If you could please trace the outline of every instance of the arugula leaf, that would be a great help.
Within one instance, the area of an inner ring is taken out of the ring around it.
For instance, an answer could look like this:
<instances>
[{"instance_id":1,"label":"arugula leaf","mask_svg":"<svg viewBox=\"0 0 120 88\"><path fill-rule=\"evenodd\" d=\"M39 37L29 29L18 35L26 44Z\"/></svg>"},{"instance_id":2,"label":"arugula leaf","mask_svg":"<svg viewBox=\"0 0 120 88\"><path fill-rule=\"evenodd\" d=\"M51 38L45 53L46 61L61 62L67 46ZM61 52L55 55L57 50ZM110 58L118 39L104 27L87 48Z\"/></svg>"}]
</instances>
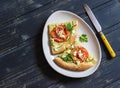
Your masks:
<instances>
[{"instance_id":1,"label":"arugula leaf","mask_svg":"<svg viewBox=\"0 0 120 88\"><path fill-rule=\"evenodd\" d=\"M71 54L69 54L64 58L63 59L64 61L68 62L71 61L69 62L73 61L73 60L71 56Z\"/></svg>"},{"instance_id":2,"label":"arugula leaf","mask_svg":"<svg viewBox=\"0 0 120 88\"><path fill-rule=\"evenodd\" d=\"M79 41L82 42L88 42L88 39L86 34L82 34L79 38Z\"/></svg>"},{"instance_id":3,"label":"arugula leaf","mask_svg":"<svg viewBox=\"0 0 120 88\"><path fill-rule=\"evenodd\" d=\"M74 26L72 26L69 22L66 26L66 29L70 31L72 31Z\"/></svg>"}]
</instances>

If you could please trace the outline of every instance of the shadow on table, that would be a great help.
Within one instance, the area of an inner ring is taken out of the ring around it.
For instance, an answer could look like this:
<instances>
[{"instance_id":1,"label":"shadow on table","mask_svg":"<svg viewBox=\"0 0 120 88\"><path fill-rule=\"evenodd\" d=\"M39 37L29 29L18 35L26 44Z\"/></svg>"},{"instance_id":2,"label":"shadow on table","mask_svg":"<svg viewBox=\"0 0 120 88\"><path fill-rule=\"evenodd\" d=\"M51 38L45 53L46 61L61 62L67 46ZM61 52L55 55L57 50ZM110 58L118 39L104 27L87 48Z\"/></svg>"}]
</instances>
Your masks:
<instances>
[{"instance_id":1,"label":"shadow on table","mask_svg":"<svg viewBox=\"0 0 120 88\"><path fill-rule=\"evenodd\" d=\"M45 76L46 77L49 79L59 81L57 80L62 81L68 82L77 81L77 80L72 78L66 77L58 73L50 67L48 63L45 58L43 51L42 44L42 35L44 24L39 28L38 35L37 37L36 35L35 44L35 52L37 60L37 65Z\"/></svg>"}]
</instances>

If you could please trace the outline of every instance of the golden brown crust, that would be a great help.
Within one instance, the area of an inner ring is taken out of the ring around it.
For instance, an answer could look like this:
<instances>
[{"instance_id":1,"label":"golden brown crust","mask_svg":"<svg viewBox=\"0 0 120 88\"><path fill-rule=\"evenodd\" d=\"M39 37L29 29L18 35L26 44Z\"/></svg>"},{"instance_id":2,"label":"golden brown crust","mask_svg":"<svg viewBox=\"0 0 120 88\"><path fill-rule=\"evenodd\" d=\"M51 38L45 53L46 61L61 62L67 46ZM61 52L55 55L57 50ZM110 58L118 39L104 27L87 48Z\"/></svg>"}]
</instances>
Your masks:
<instances>
[{"instance_id":1,"label":"golden brown crust","mask_svg":"<svg viewBox=\"0 0 120 88\"><path fill-rule=\"evenodd\" d=\"M76 71L81 71L86 70L93 66L94 64L91 62L83 62L78 65L73 63L69 63L62 60L62 59L58 57L54 59L54 62L61 67L69 70Z\"/></svg>"},{"instance_id":2,"label":"golden brown crust","mask_svg":"<svg viewBox=\"0 0 120 88\"><path fill-rule=\"evenodd\" d=\"M72 34L69 41L70 42L66 41L65 44L62 44L64 45L59 48L58 47L56 51L50 44L51 50L51 52L54 56L54 54L58 54L64 51L69 47L72 45L70 44L73 44L77 35L78 31L78 21L73 21L74 25L77 25L74 27L75 33L72 33ZM51 31L52 31L50 27L48 25L49 29L49 36ZM49 37L50 39L50 36Z\"/></svg>"}]
</instances>

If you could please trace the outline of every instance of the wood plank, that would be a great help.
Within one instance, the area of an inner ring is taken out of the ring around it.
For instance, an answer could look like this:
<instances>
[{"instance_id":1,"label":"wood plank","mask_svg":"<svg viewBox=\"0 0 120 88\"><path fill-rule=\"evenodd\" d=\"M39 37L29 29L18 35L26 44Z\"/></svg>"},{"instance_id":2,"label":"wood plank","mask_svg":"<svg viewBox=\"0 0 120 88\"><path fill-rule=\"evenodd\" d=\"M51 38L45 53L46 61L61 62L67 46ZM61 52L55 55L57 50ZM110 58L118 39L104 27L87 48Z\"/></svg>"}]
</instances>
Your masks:
<instances>
[{"instance_id":1,"label":"wood plank","mask_svg":"<svg viewBox=\"0 0 120 88\"><path fill-rule=\"evenodd\" d=\"M5 22L10 20L15 19L15 18L27 13L36 9L41 8L46 5L48 4L55 3L55 2L59 3L60 0L43 0L45 1L41 0L18 0L14 1L14 0L9 1L7 0L5 1L1 0L0 3L0 23L5 23ZM89 1L89 0L84 1L80 1L80 5L79 3L76 3L77 2L79 1L75 0L76 1L73 1L72 0L73 4L71 3L71 6L69 7L74 8L74 6L73 6L74 2L75 2L76 5L76 7L80 8L78 7L82 5L82 4L87 2L88 3L91 3L91 4L91 6L98 5L105 3L109 1L111 0L109 0L95 1L93 0ZM67 4L70 2L72 2L69 0L67 0L68 3ZM94 1L94 2L94 4L93 4L90 2L93 2ZM64 3L63 0L62 2Z\"/></svg>"},{"instance_id":2,"label":"wood plank","mask_svg":"<svg viewBox=\"0 0 120 88\"><path fill-rule=\"evenodd\" d=\"M12 53L7 55L0 59L0 62L3 64L0 64L0 87L4 88L5 87L12 87L12 88L16 87L18 88L22 86L22 87L25 86L29 86L37 82L39 82L40 85L43 85L43 87L48 87L46 86L50 85L56 81L58 80L53 80L48 77L50 76L46 76L45 73L49 72L55 74L53 73L57 73L51 69L45 59L42 50L41 52L41 47L39 47L39 46L35 48L33 43L35 42L33 41L31 41L31 44L29 40L29 45L26 44L22 45L23 47L17 50ZM13 58L16 57L18 58ZM38 50L39 48L39 52Z\"/></svg>"},{"instance_id":3,"label":"wood plank","mask_svg":"<svg viewBox=\"0 0 120 88\"><path fill-rule=\"evenodd\" d=\"M73 9L79 10L76 12L81 13L85 11L82 9L83 7L82 8L83 3L87 3L86 2L91 4L91 6L96 7L97 5L99 6L105 3L110 2L110 0L102 0L101 2L92 0L91 1L87 0L85 1L81 1L79 4L77 0L73 1L69 0L66 0L61 2L61 0L54 1L52 0L46 1L38 0L40 1L26 0L27 1L23 0L17 0L18 1L14 2L15 1L7 2L8 3L1 1L1 8L5 8L3 9L1 9L1 16L0 14L1 22L0 20L1 24L0 26L1 26L5 23L13 20L17 18L30 12L34 12L32 11L43 8L44 10L44 7L48 6L48 4L51 5L50 8L56 6L64 4L64 6L60 7L59 8L67 10L69 9ZM90 2L94 2L95 4L90 3ZM73 11L74 12L76 10L73 10ZM75 6L72 5L75 4ZM41 10L40 12L42 12ZM81 8L81 11L80 9Z\"/></svg>"},{"instance_id":4,"label":"wood plank","mask_svg":"<svg viewBox=\"0 0 120 88\"><path fill-rule=\"evenodd\" d=\"M118 80L105 87L106 88L120 88L120 80Z\"/></svg>"},{"instance_id":5,"label":"wood plank","mask_svg":"<svg viewBox=\"0 0 120 88\"><path fill-rule=\"evenodd\" d=\"M12 1L7 0L5 1L0 1L0 24L2 24L6 22L14 19L21 16L22 15L23 15L34 10L38 8L42 8L41 7L48 4L52 2L54 0L43 0L45 1L41 0L10 0Z\"/></svg>"},{"instance_id":6,"label":"wood plank","mask_svg":"<svg viewBox=\"0 0 120 88\"><path fill-rule=\"evenodd\" d=\"M34 65L33 65L29 67L24 70L22 69L23 70L15 73L16 74L12 74L7 78L5 78L5 79L1 81L1 87L7 87L16 88L14 87L19 88L20 86L20 88L25 86L30 88L33 87L33 86L31 85L39 83L39 85L33 85L35 86L34 87L41 86L43 88L49 87L47 86L50 85L56 82L54 81L56 80L53 80L46 76L42 73L41 72L39 68Z\"/></svg>"},{"instance_id":7,"label":"wood plank","mask_svg":"<svg viewBox=\"0 0 120 88\"><path fill-rule=\"evenodd\" d=\"M106 29L110 30L108 29L115 25L119 23L120 23L120 19L119 21L120 17L118 14L120 14L120 10L119 12L120 8L120 3L116 1L115 2L114 0L106 4L102 5L102 8L93 9L94 12L95 10L95 14L98 20L103 28L103 32L104 30L107 34L107 30Z\"/></svg>"}]
</instances>

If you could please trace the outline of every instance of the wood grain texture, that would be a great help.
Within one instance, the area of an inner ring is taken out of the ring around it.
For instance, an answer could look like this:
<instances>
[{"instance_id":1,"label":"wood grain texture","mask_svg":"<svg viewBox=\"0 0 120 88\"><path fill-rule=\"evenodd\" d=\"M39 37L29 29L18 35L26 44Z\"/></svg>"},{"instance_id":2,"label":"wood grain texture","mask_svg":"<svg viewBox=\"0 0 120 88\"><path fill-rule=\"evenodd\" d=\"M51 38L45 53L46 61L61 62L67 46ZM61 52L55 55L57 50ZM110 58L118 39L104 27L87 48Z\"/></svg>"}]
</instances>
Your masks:
<instances>
[{"instance_id":1,"label":"wood grain texture","mask_svg":"<svg viewBox=\"0 0 120 88\"><path fill-rule=\"evenodd\" d=\"M120 59L119 61L120 55L120 44L119 46L120 40L120 1L118 0L61 0L8 0L0 0L0 88L119 88L120 86L120 67ZM56 11L61 9L71 11L82 17L92 28L98 37L99 40L102 48L102 60L100 66L97 71L93 74L91 76L79 79L74 79L66 77L61 75L55 71L50 67L45 59L42 48L42 34L44 25L49 15ZM117 54L117 57L113 59L110 59L109 55L103 44L90 20L85 12L83 8L83 3L87 3L91 8L96 16L102 27L103 31Z\"/></svg>"}]
</instances>

